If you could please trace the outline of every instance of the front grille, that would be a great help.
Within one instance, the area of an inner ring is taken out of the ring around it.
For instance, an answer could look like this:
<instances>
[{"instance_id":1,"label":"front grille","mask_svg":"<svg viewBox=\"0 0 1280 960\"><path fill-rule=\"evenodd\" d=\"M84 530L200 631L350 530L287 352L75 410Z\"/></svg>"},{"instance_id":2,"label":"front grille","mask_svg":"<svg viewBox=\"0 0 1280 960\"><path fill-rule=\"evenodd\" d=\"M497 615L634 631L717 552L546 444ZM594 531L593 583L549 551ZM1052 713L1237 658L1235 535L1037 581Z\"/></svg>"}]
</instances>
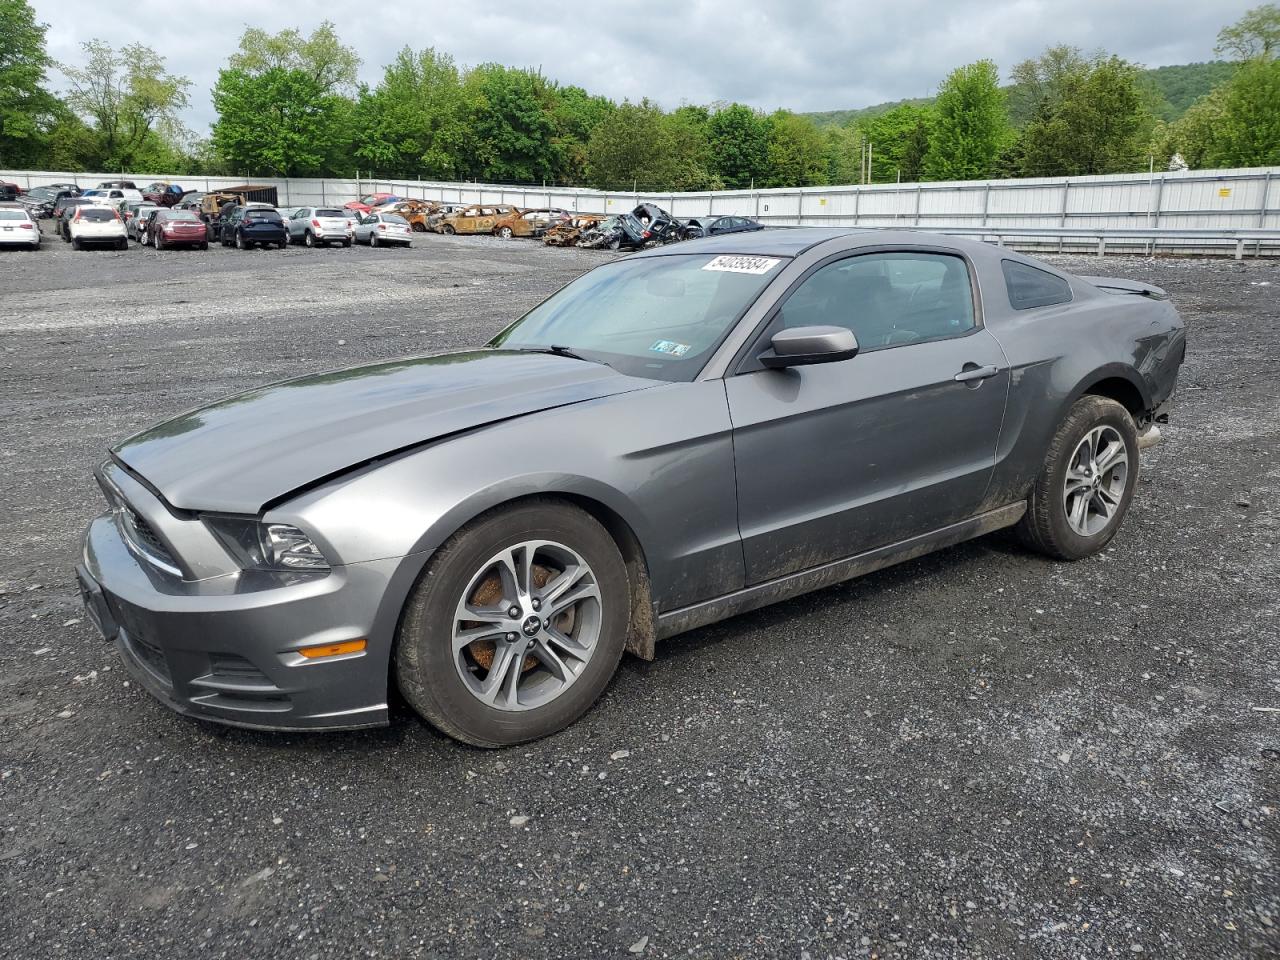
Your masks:
<instances>
[{"instance_id":1,"label":"front grille","mask_svg":"<svg viewBox=\"0 0 1280 960\"><path fill-rule=\"evenodd\" d=\"M148 521L133 509L117 492L113 497L117 522L122 535L135 552L156 566L175 576L182 576L181 570L169 548L160 538Z\"/></svg>"}]
</instances>

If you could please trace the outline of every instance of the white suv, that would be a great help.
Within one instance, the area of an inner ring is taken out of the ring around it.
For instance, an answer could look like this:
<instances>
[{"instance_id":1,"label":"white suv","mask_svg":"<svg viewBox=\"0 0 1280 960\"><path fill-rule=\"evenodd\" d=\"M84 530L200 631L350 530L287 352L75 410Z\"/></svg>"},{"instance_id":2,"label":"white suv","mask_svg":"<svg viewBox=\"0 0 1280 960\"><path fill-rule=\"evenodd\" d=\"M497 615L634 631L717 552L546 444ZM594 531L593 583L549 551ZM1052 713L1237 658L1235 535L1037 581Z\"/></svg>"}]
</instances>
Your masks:
<instances>
[{"instance_id":1,"label":"white suv","mask_svg":"<svg viewBox=\"0 0 1280 960\"><path fill-rule=\"evenodd\" d=\"M340 243L345 247L351 246L353 226L347 218L346 211L336 207L327 208L303 207L288 213L285 222L290 242L295 243L301 242L310 247L320 244Z\"/></svg>"},{"instance_id":2,"label":"white suv","mask_svg":"<svg viewBox=\"0 0 1280 960\"><path fill-rule=\"evenodd\" d=\"M103 205L90 204L78 207L69 222L68 228L73 249L82 250L86 244L111 244L117 250L127 249L128 241L124 223L116 209Z\"/></svg>"}]
</instances>

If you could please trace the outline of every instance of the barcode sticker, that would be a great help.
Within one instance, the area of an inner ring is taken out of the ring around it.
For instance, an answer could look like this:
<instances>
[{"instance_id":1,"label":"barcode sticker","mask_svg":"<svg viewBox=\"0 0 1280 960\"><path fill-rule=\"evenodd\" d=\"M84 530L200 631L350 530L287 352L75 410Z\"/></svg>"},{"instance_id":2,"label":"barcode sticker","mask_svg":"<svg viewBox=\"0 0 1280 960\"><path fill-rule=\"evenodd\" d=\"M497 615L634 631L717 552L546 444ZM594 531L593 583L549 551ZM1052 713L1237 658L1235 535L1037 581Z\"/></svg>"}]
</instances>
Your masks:
<instances>
[{"instance_id":1,"label":"barcode sticker","mask_svg":"<svg viewBox=\"0 0 1280 960\"><path fill-rule=\"evenodd\" d=\"M778 258L763 257L757 256L724 255L716 257L701 269L711 271L728 272L758 275L766 274L782 261Z\"/></svg>"}]
</instances>

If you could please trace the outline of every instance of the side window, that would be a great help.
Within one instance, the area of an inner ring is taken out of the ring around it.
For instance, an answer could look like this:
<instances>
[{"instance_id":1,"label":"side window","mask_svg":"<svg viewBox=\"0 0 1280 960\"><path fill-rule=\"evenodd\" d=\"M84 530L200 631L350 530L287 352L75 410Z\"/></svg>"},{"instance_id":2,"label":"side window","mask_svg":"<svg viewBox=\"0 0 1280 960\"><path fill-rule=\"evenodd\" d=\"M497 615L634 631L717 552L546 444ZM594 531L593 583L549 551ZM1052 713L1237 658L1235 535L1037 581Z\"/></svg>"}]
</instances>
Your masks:
<instances>
[{"instance_id":1,"label":"side window","mask_svg":"<svg viewBox=\"0 0 1280 960\"><path fill-rule=\"evenodd\" d=\"M905 252L859 255L827 264L808 277L784 302L769 334L783 328L818 325L845 326L853 331L864 351L956 336L975 328L975 317L969 272L962 258L944 254Z\"/></svg>"},{"instance_id":2,"label":"side window","mask_svg":"<svg viewBox=\"0 0 1280 960\"><path fill-rule=\"evenodd\" d=\"M1006 283L1010 304L1013 309L1020 310L1068 302L1073 299L1071 288L1067 281L1048 272L1028 265L1009 260L1002 260L1001 264Z\"/></svg>"}]
</instances>

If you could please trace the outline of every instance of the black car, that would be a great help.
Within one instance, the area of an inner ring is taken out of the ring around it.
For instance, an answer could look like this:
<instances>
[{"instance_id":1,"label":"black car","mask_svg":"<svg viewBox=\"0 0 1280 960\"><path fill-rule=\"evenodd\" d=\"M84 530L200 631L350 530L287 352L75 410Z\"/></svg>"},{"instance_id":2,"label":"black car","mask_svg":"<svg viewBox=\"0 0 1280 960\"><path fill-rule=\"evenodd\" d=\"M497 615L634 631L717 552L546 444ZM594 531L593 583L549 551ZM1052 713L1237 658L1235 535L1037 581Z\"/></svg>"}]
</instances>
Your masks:
<instances>
[{"instance_id":1,"label":"black car","mask_svg":"<svg viewBox=\"0 0 1280 960\"><path fill-rule=\"evenodd\" d=\"M78 207L92 205L91 200L70 196L65 196L56 201L52 215L56 218L55 230L65 242L70 242L69 223L69 218Z\"/></svg>"},{"instance_id":2,"label":"black car","mask_svg":"<svg viewBox=\"0 0 1280 960\"><path fill-rule=\"evenodd\" d=\"M77 189L67 189L58 185L52 185L33 188L22 197L21 201L33 218L46 218L54 215L55 208L58 200L69 197L76 197L81 192Z\"/></svg>"},{"instance_id":3,"label":"black car","mask_svg":"<svg viewBox=\"0 0 1280 960\"><path fill-rule=\"evenodd\" d=\"M682 239L694 239L700 237L743 232L752 232L764 229L763 225L748 218L737 216L722 216L721 215L692 218L687 220L682 230Z\"/></svg>"},{"instance_id":4,"label":"black car","mask_svg":"<svg viewBox=\"0 0 1280 960\"><path fill-rule=\"evenodd\" d=\"M279 212L275 208L237 205L225 211L220 219L218 235L223 246L233 245L242 250L258 245L268 246L273 244L282 249L287 245L288 239L286 226Z\"/></svg>"}]
</instances>

